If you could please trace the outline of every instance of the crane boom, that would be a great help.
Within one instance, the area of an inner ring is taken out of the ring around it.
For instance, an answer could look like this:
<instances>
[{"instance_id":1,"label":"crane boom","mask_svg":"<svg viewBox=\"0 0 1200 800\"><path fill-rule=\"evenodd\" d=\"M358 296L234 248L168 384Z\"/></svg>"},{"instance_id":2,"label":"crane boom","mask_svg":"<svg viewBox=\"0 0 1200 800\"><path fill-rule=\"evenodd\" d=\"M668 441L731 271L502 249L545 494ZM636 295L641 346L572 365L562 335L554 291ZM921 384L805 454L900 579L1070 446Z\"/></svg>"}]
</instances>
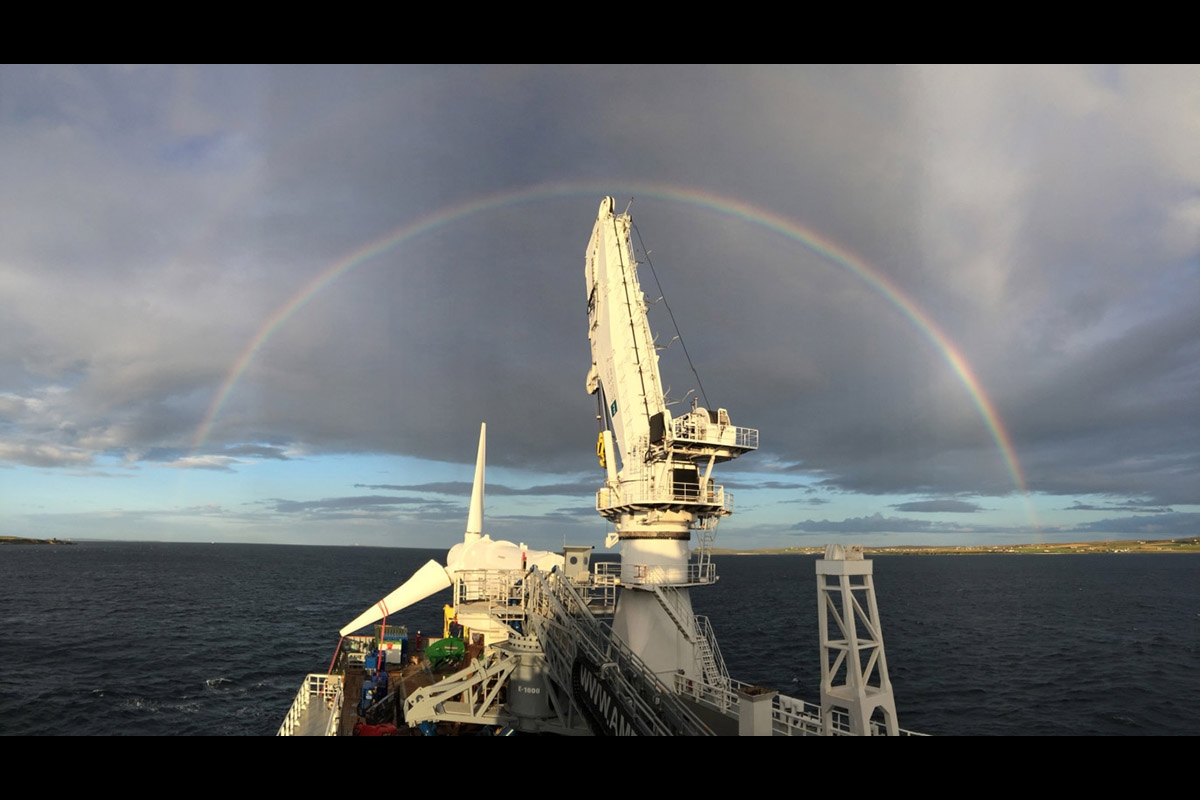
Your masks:
<instances>
[{"instance_id":1,"label":"crane boom","mask_svg":"<svg viewBox=\"0 0 1200 800\"><path fill-rule=\"evenodd\" d=\"M602 204L587 248L586 271L588 294L589 337L591 341L592 363L588 378L589 393L601 392L605 417L610 420L622 465L636 456L639 443L649 440L650 420L665 411L657 354L647 320L645 299L640 287L629 235L630 219L627 214L614 215L612 198L607 196Z\"/></svg>"}]
</instances>

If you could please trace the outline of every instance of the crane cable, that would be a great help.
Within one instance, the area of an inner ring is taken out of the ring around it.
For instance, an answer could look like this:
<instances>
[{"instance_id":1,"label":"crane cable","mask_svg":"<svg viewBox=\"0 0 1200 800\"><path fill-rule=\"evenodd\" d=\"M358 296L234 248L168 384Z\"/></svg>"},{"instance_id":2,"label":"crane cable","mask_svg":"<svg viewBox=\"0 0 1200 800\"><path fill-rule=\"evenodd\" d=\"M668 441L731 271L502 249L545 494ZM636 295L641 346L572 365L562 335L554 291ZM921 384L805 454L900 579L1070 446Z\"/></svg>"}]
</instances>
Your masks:
<instances>
[{"instance_id":1,"label":"crane cable","mask_svg":"<svg viewBox=\"0 0 1200 800\"><path fill-rule=\"evenodd\" d=\"M666 299L660 283L649 256L649 252L643 243L640 231L631 218L630 223L637 236L647 264L650 268L663 303L666 308L679 339L689 366L696 378L697 383L706 408L710 407L702 382L688 352L687 348L674 316Z\"/></svg>"}]
</instances>

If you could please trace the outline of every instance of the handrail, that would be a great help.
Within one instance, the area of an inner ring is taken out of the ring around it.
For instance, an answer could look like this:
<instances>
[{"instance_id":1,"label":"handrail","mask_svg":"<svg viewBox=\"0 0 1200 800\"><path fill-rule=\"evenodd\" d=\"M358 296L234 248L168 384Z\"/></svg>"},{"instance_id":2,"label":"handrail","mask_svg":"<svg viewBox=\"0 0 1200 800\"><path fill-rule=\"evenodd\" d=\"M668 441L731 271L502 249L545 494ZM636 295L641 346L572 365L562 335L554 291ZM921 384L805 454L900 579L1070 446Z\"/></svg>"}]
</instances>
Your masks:
<instances>
[{"instance_id":1,"label":"handrail","mask_svg":"<svg viewBox=\"0 0 1200 800\"><path fill-rule=\"evenodd\" d=\"M696 615L695 617L700 636L707 643L709 654L713 661L715 669L721 680L727 683L731 680L726 666L720 651L710 619L706 616Z\"/></svg>"},{"instance_id":2,"label":"handrail","mask_svg":"<svg viewBox=\"0 0 1200 800\"><path fill-rule=\"evenodd\" d=\"M698 422L695 416L689 415L672 419L672 438L677 441L683 441L717 445L732 445L739 448L758 449L758 429L708 422Z\"/></svg>"},{"instance_id":3,"label":"handrail","mask_svg":"<svg viewBox=\"0 0 1200 800\"><path fill-rule=\"evenodd\" d=\"M665 503L675 505L719 508L731 514L733 510L733 493L726 491L723 485L711 485L703 492L697 483L675 482L668 487L654 487L639 479L622 481L616 486L604 486L596 492L596 511L632 505Z\"/></svg>"},{"instance_id":4,"label":"handrail","mask_svg":"<svg viewBox=\"0 0 1200 800\"><path fill-rule=\"evenodd\" d=\"M772 702L772 729L774 735L787 736L853 736L849 717L843 710L834 708L830 713L831 728L827 734L823 723L821 706L781 694L776 694ZM760 688L731 678L727 689L699 681L690 680L679 674L675 679L675 688L680 694L691 698L696 702L728 716L737 709L740 702L739 691ZM871 735L885 735L884 726L871 723ZM922 736L927 735L900 728L899 736Z\"/></svg>"},{"instance_id":5,"label":"handrail","mask_svg":"<svg viewBox=\"0 0 1200 800\"><path fill-rule=\"evenodd\" d=\"M558 683L569 687L576 654L580 654L605 673L616 700L634 713L633 723L643 728L642 733L652 735L712 735L711 729L699 720L611 630L588 611L586 601L560 572L545 573L532 569L526 582L529 619L543 645Z\"/></svg>"},{"instance_id":6,"label":"handrail","mask_svg":"<svg viewBox=\"0 0 1200 800\"><path fill-rule=\"evenodd\" d=\"M341 675L327 675L323 673L310 673L306 677L276 735L281 736L295 736L302 727L313 700L318 699L328 704L331 711L322 735L329 736L337 735L343 701L343 683Z\"/></svg>"}]
</instances>

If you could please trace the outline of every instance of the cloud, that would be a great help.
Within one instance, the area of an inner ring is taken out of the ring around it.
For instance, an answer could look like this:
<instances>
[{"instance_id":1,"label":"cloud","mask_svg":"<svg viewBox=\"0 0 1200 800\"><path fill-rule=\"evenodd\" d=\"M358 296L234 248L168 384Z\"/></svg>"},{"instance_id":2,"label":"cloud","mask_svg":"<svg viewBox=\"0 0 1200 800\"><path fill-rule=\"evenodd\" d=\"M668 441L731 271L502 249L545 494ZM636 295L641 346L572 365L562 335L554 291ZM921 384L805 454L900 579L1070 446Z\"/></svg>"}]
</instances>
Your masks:
<instances>
[{"instance_id":1,"label":"cloud","mask_svg":"<svg viewBox=\"0 0 1200 800\"><path fill-rule=\"evenodd\" d=\"M554 496L592 494L596 491L596 481L581 481L581 482L549 484L515 488L502 484L491 482L486 485L486 494L496 496ZM355 484L356 488L441 494L469 497L473 487L473 483L461 481L401 485L391 484Z\"/></svg>"},{"instance_id":2,"label":"cloud","mask_svg":"<svg viewBox=\"0 0 1200 800\"><path fill-rule=\"evenodd\" d=\"M820 521L808 520L791 525L792 530L807 533L952 533L975 532L987 529L991 526L965 526L957 524L889 517L885 517L879 512L867 517L848 518L840 521L824 520Z\"/></svg>"},{"instance_id":3,"label":"cloud","mask_svg":"<svg viewBox=\"0 0 1200 800\"><path fill-rule=\"evenodd\" d=\"M1173 512L1144 517L1113 518L1077 525L1074 530L1082 533L1157 538L1172 538L1186 536L1195 536L1200 529L1200 514L1194 513Z\"/></svg>"},{"instance_id":4,"label":"cloud","mask_svg":"<svg viewBox=\"0 0 1200 800\"><path fill-rule=\"evenodd\" d=\"M403 506L420 506L426 509L433 507L440 508L449 508L451 504L417 498L405 498L385 496L356 496L327 498L309 501L297 501L277 499L271 501L273 511L286 514L303 513L313 513L326 514L333 513L344 514L358 512L375 512L381 510L389 510ZM461 514L461 508L454 506Z\"/></svg>"},{"instance_id":5,"label":"cloud","mask_svg":"<svg viewBox=\"0 0 1200 800\"><path fill-rule=\"evenodd\" d=\"M982 507L978 504L955 500L929 500L927 501L916 501L893 505L897 510L909 512L934 513L946 512L951 513L969 513L981 511Z\"/></svg>"},{"instance_id":6,"label":"cloud","mask_svg":"<svg viewBox=\"0 0 1200 800\"><path fill-rule=\"evenodd\" d=\"M268 445L257 445L245 444L226 448L224 452L232 456L239 456L286 461L292 459L285 448Z\"/></svg>"},{"instance_id":7,"label":"cloud","mask_svg":"<svg viewBox=\"0 0 1200 800\"><path fill-rule=\"evenodd\" d=\"M232 472L247 460L313 466L330 457L379 455L472 464L479 421L488 421L490 463L536 474L531 487L488 486L495 496L584 496L594 489L595 407L581 380L589 362L582 255L602 195L628 199L647 258L640 277L651 300L665 293L692 362L676 343L658 355L672 399L696 389L740 425L759 428L761 449L717 474L729 488L880 497L900 511L972 513L985 528L990 506L899 497L1015 497L1024 482L1035 502L1070 508L1076 497L1106 497L1131 513L1200 504L1200 327L1197 223L1200 219L1200 70L1196 67L478 67L16 67L0 83L0 461L54 470L116 462ZM374 485L357 475L338 478L374 490L465 496L468 484L408 478ZM676 331L665 303L650 307L651 328L669 342ZM914 520L858 522L913 531ZM997 438L1013 444L1013 470ZM509 198L459 213L487 197Z\"/></svg>"},{"instance_id":8,"label":"cloud","mask_svg":"<svg viewBox=\"0 0 1200 800\"><path fill-rule=\"evenodd\" d=\"M813 506L829 504L831 502L828 498L814 497L808 497L804 498L799 498L780 501L782 503L809 505Z\"/></svg>"},{"instance_id":9,"label":"cloud","mask_svg":"<svg viewBox=\"0 0 1200 800\"><path fill-rule=\"evenodd\" d=\"M1131 499L1124 502L1104 505L1088 504L1076 500L1067 510L1071 511L1117 511L1162 514L1172 512L1171 508L1151 504L1135 499Z\"/></svg>"},{"instance_id":10,"label":"cloud","mask_svg":"<svg viewBox=\"0 0 1200 800\"><path fill-rule=\"evenodd\" d=\"M0 442L0 461L9 461L32 467L70 467L89 466L94 462L91 454L77 449L64 448L44 444Z\"/></svg>"},{"instance_id":11,"label":"cloud","mask_svg":"<svg viewBox=\"0 0 1200 800\"><path fill-rule=\"evenodd\" d=\"M192 456L182 457L166 462L163 466L182 469L196 469L234 472L233 466L244 462L231 457L223 456L208 455L206 456Z\"/></svg>"}]
</instances>

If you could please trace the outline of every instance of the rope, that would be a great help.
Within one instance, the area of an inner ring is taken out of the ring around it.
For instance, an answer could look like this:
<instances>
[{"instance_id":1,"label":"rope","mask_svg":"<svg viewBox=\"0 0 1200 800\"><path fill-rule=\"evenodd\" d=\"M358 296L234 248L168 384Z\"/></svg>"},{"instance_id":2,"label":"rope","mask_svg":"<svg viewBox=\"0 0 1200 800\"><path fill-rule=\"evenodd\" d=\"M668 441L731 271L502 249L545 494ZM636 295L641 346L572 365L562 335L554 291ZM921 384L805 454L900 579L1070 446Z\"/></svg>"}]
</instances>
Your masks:
<instances>
[{"instance_id":1,"label":"rope","mask_svg":"<svg viewBox=\"0 0 1200 800\"><path fill-rule=\"evenodd\" d=\"M659 295L663 301L679 339L689 366L695 377L706 408L711 408L703 387L702 382L688 352L684 339L668 303L652 263L649 257L649 252L643 243L640 231L631 219L631 225L638 237L639 244L658 288Z\"/></svg>"},{"instance_id":2,"label":"rope","mask_svg":"<svg viewBox=\"0 0 1200 800\"><path fill-rule=\"evenodd\" d=\"M341 645L345 637L343 636L339 638L338 646L335 650L333 658L327 671L327 675L331 675L333 672L334 666L341 650Z\"/></svg>"}]
</instances>

